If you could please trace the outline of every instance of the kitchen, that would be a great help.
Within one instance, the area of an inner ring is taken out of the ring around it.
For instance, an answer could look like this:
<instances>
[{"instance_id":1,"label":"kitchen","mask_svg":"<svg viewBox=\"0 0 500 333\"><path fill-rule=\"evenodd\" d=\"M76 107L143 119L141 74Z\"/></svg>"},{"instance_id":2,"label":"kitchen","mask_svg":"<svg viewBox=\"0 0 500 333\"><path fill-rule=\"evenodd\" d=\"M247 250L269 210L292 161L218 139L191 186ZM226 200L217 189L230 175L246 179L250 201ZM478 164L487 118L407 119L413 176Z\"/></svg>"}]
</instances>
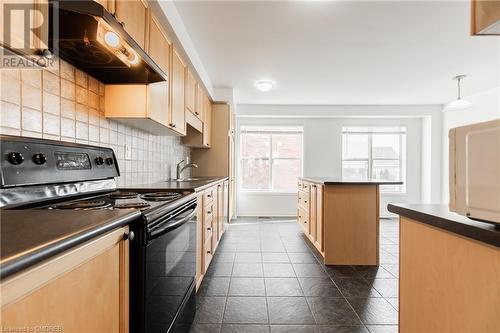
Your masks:
<instances>
[{"instance_id":1,"label":"kitchen","mask_svg":"<svg viewBox=\"0 0 500 333\"><path fill-rule=\"evenodd\" d=\"M76 332L331 332L388 332L499 331L500 232L493 222L498 223L498 197L498 134L475 140L479 158L491 161L471 178L479 187L480 204L473 211L463 199L462 175L464 138L478 128L498 130L500 115L499 1L434 2L279 2L55 1L9 1L3 5L1 92L2 175L0 268L2 303L2 330L24 329ZM365 56L360 40L368 26L373 30L363 43L370 46L372 54ZM452 290L463 290L476 280L479 286L459 297ZM462 126L483 122L472 129ZM392 34L404 22L405 29ZM374 11L385 20L374 19Z\"/></svg>"}]
</instances>

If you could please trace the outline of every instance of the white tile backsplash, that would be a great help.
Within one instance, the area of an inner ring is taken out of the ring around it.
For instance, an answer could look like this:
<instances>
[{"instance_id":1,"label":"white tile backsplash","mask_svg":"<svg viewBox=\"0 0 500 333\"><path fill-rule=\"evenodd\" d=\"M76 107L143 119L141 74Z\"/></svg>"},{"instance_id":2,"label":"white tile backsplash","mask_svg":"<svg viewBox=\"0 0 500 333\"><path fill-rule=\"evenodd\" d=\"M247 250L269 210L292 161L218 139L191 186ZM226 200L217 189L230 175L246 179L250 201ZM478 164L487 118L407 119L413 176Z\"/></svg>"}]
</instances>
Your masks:
<instances>
[{"instance_id":1,"label":"white tile backsplash","mask_svg":"<svg viewBox=\"0 0 500 333\"><path fill-rule=\"evenodd\" d=\"M112 148L118 160L121 175L118 179L118 185L129 185L155 182L175 177L175 164L190 154L190 149L182 145L180 138L171 136L158 136L104 117L104 85L95 79L64 61L58 59L59 68L48 70L0 70L1 89L0 132L9 135L20 135L103 146ZM125 144L129 145L131 150L131 160L125 160Z\"/></svg>"}]
</instances>

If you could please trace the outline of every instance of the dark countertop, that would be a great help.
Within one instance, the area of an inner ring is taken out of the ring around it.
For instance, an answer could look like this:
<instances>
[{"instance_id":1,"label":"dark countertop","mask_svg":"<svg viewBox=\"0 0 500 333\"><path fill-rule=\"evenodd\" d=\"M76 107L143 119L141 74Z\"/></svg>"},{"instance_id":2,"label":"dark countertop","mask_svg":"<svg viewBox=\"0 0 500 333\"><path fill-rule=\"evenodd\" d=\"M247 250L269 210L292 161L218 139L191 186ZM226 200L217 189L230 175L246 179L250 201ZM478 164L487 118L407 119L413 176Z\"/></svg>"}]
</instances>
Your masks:
<instances>
[{"instance_id":1,"label":"dark countertop","mask_svg":"<svg viewBox=\"0 0 500 333\"><path fill-rule=\"evenodd\" d=\"M500 225L496 226L491 223L476 221L450 211L448 205L418 204L389 204L387 209L391 212L429 225L438 228L485 243L498 247L500 247Z\"/></svg>"},{"instance_id":2,"label":"dark countertop","mask_svg":"<svg viewBox=\"0 0 500 333\"><path fill-rule=\"evenodd\" d=\"M369 180L347 180L337 177L300 177L300 179L311 182L326 185L340 185L344 184L349 185L400 185L404 183L401 181L391 181Z\"/></svg>"},{"instance_id":3,"label":"dark countertop","mask_svg":"<svg viewBox=\"0 0 500 333\"><path fill-rule=\"evenodd\" d=\"M141 216L140 211L131 209L121 210L69 211L59 210L48 210L24 209L22 210L2 210L0 218L0 279L4 278L89 240L117 228L128 224Z\"/></svg>"},{"instance_id":4,"label":"dark countertop","mask_svg":"<svg viewBox=\"0 0 500 333\"><path fill-rule=\"evenodd\" d=\"M123 190L146 189L169 190L176 191L201 191L217 183L228 179L228 177L195 177L199 180L185 181L180 182L172 180L147 184L133 185L122 187L119 188Z\"/></svg>"}]
</instances>

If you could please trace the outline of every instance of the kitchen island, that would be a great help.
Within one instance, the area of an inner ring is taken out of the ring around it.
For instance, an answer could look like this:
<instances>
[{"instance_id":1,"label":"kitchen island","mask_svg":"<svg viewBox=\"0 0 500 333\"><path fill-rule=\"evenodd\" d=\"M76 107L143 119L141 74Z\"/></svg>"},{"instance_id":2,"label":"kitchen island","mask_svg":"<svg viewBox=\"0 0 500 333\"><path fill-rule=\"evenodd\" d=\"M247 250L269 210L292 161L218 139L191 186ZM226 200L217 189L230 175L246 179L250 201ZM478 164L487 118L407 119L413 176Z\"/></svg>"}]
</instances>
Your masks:
<instances>
[{"instance_id":1,"label":"kitchen island","mask_svg":"<svg viewBox=\"0 0 500 333\"><path fill-rule=\"evenodd\" d=\"M338 178L316 177L303 177L298 179L298 198L297 219L307 237L324 258L324 263L328 265L369 265L374 266L379 265L379 185L401 185L401 181L379 181L375 180L359 181L346 180Z\"/></svg>"},{"instance_id":2,"label":"kitchen island","mask_svg":"<svg viewBox=\"0 0 500 333\"><path fill-rule=\"evenodd\" d=\"M389 204L388 210L400 216L399 328L401 332L500 332L500 228L490 223L476 221L449 211L448 205L399 205Z\"/></svg>"}]
</instances>

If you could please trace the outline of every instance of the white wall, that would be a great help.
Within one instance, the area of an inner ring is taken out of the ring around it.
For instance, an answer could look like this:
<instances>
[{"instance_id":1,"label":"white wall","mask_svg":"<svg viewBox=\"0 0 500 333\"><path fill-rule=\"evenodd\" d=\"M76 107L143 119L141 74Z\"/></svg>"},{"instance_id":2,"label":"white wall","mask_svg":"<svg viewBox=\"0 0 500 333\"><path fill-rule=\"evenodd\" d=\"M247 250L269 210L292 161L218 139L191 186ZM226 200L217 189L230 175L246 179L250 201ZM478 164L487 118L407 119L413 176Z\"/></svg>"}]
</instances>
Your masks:
<instances>
[{"instance_id":1,"label":"white wall","mask_svg":"<svg viewBox=\"0 0 500 333\"><path fill-rule=\"evenodd\" d=\"M407 194L385 194L381 196L381 216L388 215L386 208L388 202L422 202L422 197L431 202L440 202L441 188L440 178L441 174L440 158L441 150L441 106L294 106L272 105L238 105L237 129L242 125L259 124L300 125L304 127L304 151L303 172L304 176L341 176L341 167L342 127L352 125L358 126L377 125L406 125L408 130L407 139ZM281 216L296 215L296 194L251 193L238 191L237 200L237 215ZM426 194L422 192L424 182ZM429 138L423 141L423 137ZM438 157L431 159L433 155Z\"/></svg>"},{"instance_id":2,"label":"white wall","mask_svg":"<svg viewBox=\"0 0 500 333\"><path fill-rule=\"evenodd\" d=\"M449 203L449 185L448 181L449 169L449 155L448 146L449 142L448 137L449 129L470 124L487 121L495 119L500 119L500 87L498 87L475 95L464 97L472 103L472 107L466 110L452 111L443 113L443 137L442 141L443 145L443 161L442 165L443 169L442 187L443 191L442 196L445 203Z\"/></svg>"}]
</instances>

